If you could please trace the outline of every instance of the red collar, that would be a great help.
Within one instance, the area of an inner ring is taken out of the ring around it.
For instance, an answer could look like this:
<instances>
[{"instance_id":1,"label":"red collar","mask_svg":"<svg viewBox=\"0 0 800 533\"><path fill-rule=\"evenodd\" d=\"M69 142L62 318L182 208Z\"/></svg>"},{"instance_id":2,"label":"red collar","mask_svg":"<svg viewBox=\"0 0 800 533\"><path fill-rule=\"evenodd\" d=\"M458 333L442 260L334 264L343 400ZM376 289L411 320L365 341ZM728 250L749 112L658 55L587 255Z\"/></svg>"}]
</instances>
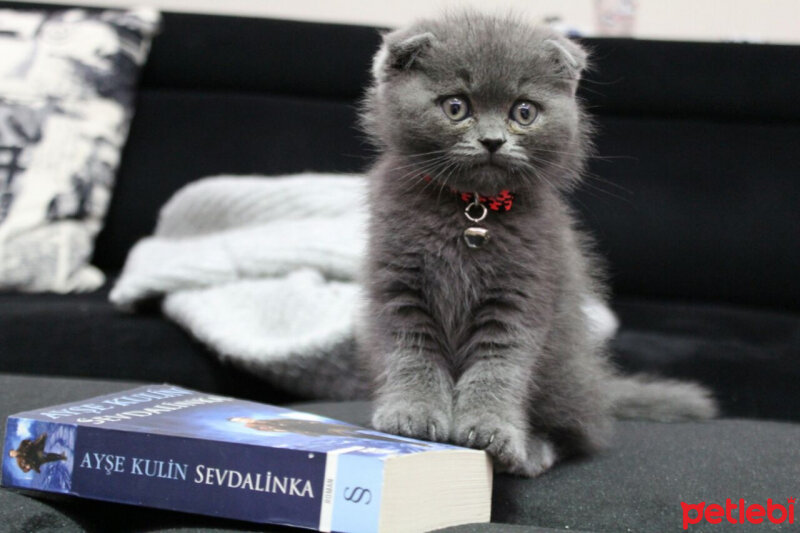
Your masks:
<instances>
[{"instance_id":1,"label":"red collar","mask_svg":"<svg viewBox=\"0 0 800 533\"><path fill-rule=\"evenodd\" d=\"M492 196L479 195L479 202L492 211L501 211L506 212L511 210L514 198L514 194L507 190L501 190L499 194ZM472 203L474 199L474 193L468 192L462 192L450 186L451 192L457 195L466 203ZM428 183L433 179L427 175L422 178Z\"/></svg>"}]
</instances>

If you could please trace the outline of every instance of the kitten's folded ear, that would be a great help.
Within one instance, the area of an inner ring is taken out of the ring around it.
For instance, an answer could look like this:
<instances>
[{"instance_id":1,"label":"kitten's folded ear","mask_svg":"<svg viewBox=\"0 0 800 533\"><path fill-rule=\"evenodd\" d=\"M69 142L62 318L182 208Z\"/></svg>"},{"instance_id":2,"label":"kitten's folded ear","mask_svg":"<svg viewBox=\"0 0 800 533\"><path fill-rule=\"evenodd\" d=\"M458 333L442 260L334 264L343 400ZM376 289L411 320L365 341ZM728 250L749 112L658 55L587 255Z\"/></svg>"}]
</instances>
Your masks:
<instances>
[{"instance_id":1,"label":"kitten's folded ear","mask_svg":"<svg viewBox=\"0 0 800 533\"><path fill-rule=\"evenodd\" d=\"M565 37L559 36L545 40L545 45L548 52L562 73L576 82L580 80L582 71L587 67L588 54L582 47L575 42Z\"/></svg>"},{"instance_id":2,"label":"kitten's folded ear","mask_svg":"<svg viewBox=\"0 0 800 533\"><path fill-rule=\"evenodd\" d=\"M434 34L427 32L408 36L406 32L392 32L384 35L383 44L374 57L372 70L375 80L381 80L392 71L400 71L412 69L417 58L429 48L435 40Z\"/></svg>"}]
</instances>

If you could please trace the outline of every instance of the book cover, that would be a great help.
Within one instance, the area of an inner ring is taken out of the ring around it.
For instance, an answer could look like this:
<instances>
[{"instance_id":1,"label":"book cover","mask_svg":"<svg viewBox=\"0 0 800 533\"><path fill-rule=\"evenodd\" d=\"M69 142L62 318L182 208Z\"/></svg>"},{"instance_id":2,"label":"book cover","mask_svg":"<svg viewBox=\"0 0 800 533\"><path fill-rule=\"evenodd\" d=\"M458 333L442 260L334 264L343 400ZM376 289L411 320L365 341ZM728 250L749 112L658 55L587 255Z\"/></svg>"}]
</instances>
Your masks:
<instances>
[{"instance_id":1,"label":"book cover","mask_svg":"<svg viewBox=\"0 0 800 533\"><path fill-rule=\"evenodd\" d=\"M7 419L1 482L6 487L76 495L82 497L260 522L281 524L327 531L354 531L404 530L403 524L387 522L391 507L398 509L415 497L391 486L392 478L403 478L402 459L418 456L408 468L431 456L431 465L444 464L443 457L456 457L455 462L474 486L466 493L485 507L485 520L465 515L463 520L488 522L491 490L491 465L484 452L390 435L308 413L189 390L174 385L152 385L77 402L20 413ZM449 523L458 523L458 519L444 518ZM389 490L393 500L384 498Z\"/></svg>"}]
</instances>

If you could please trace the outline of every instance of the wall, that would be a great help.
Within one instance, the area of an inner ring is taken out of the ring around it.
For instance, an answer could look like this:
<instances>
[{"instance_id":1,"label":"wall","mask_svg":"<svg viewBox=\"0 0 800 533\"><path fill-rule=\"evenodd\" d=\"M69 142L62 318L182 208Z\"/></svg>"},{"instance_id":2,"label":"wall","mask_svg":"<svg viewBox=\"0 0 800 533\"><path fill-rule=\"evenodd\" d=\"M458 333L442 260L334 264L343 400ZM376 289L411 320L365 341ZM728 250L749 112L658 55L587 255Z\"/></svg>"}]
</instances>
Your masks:
<instances>
[{"instance_id":1,"label":"wall","mask_svg":"<svg viewBox=\"0 0 800 533\"><path fill-rule=\"evenodd\" d=\"M597 34L596 11L598 2L635 3L636 15L632 33L634 37L687 40L748 40L781 43L800 43L800 0L153 0L148 3L164 10L233 14L350 23L390 27L400 25L420 16L436 13L448 7L471 6L503 10L512 9L536 20L548 16L559 16L571 26L578 28L587 34ZM149 4L130 0L49 0L62 3L117 6Z\"/></svg>"}]
</instances>

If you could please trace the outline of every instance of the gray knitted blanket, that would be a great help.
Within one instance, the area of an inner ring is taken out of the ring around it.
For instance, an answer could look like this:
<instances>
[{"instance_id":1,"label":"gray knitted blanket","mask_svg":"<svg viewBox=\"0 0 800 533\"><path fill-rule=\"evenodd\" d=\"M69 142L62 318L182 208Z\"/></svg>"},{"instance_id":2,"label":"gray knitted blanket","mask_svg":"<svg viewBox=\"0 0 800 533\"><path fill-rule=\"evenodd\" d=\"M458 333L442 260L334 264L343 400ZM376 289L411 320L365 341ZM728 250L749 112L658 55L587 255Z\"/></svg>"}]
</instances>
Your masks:
<instances>
[{"instance_id":1,"label":"gray knitted blanket","mask_svg":"<svg viewBox=\"0 0 800 533\"><path fill-rule=\"evenodd\" d=\"M359 301L357 279L365 243L365 180L359 176L304 174L287 177L216 177L199 180L178 191L161 210L155 233L137 243L130 252L121 275L109 297L119 309L134 311L140 302L159 297L163 313L211 349L218 356L263 377L273 385L312 399L351 399L365 396L364 379L355 371L354 326Z\"/></svg>"}]
</instances>

